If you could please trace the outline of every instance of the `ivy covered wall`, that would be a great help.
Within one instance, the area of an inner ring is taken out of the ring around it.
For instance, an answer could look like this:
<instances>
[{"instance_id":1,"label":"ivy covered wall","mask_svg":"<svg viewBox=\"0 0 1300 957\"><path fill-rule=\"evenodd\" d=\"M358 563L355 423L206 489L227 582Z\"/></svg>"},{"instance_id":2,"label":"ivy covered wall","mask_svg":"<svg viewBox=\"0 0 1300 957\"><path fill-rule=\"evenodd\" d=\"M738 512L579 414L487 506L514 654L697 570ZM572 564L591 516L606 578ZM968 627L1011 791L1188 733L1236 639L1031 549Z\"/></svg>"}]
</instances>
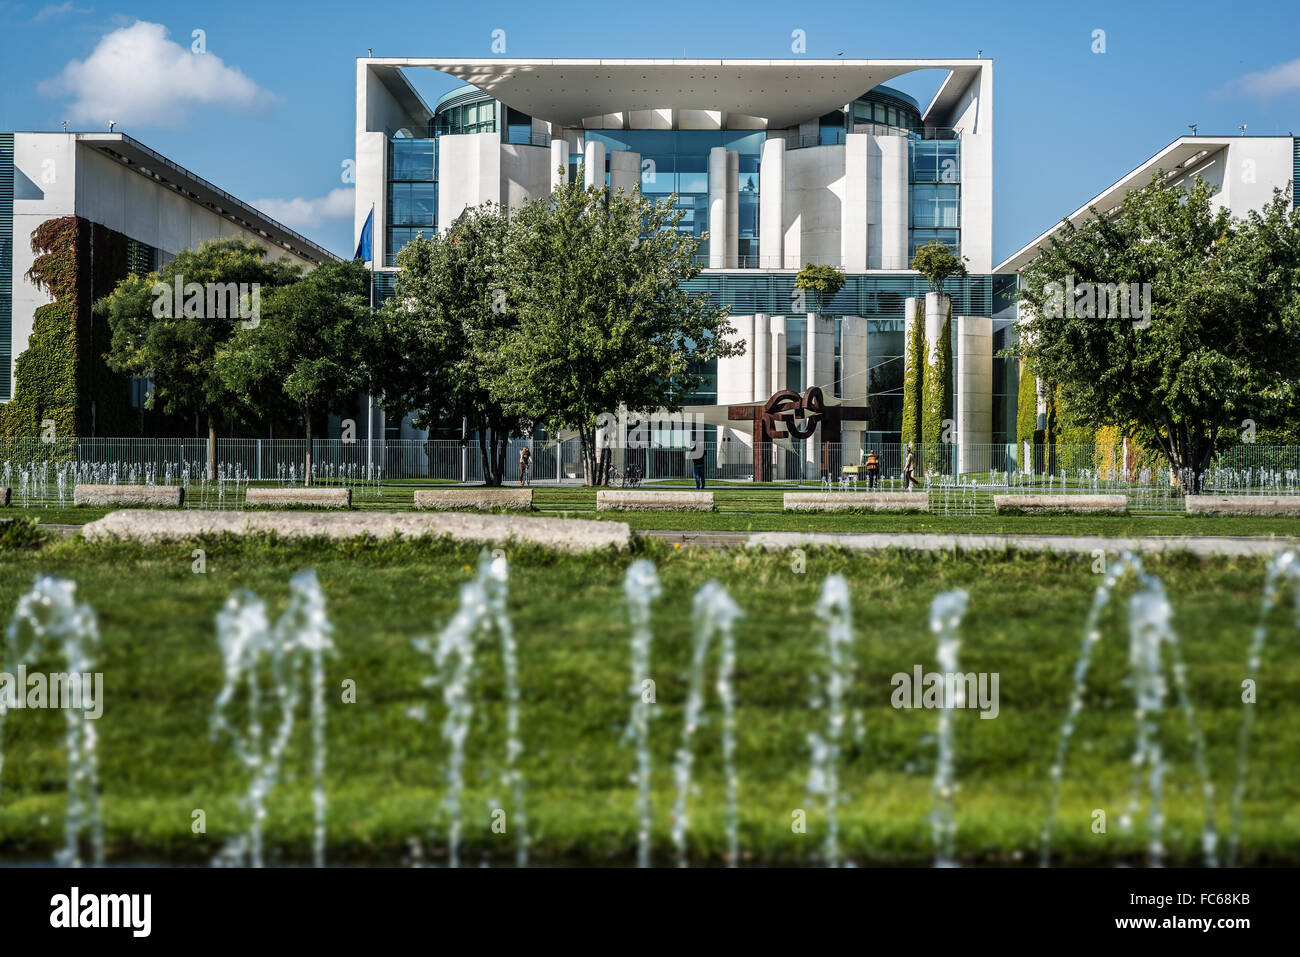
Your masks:
<instances>
[{"instance_id":1,"label":"ivy covered wall","mask_svg":"<svg viewBox=\"0 0 1300 957\"><path fill-rule=\"evenodd\" d=\"M130 272L127 236L74 215L45 221L32 233L31 248L37 257L25 277L49 294L55 301L34 310L31 337L16 361L13 399L0 407L0 436L36 436L42 434L42 422L52 420L58 436L125 436L142 434L140 411L130 407L130 378L110 371L104 359L110 340L107 324L93 315L94 300L107 294Z\"/></svg>"}]
</instances>

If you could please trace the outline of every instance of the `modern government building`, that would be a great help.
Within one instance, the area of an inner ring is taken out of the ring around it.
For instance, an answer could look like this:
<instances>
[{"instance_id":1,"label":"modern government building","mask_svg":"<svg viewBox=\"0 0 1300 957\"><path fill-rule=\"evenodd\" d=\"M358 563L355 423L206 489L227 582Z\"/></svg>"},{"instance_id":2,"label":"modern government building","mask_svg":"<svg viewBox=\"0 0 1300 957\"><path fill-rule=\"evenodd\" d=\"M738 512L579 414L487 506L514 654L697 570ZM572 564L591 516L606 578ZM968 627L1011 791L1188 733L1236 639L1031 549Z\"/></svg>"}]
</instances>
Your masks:
<instances>
[{"instance_id":1,"label":"modern government building","mask_svg":"<svg viewBox=\"0 0 1300 957\"><path fill-rule=\"evenodd\" d=\"M743 356L713 362L690 408L762 402L779 390L821 386L828 397L871 409L866 423L845 423L844 443L896 440L901 425L905 300L929 289L908 264L916 247L937 239L966 256L970 277L949 282L966 391L958 394L958 417L965 442L1000 442L1014 423L1015 376L995 354L1003 344L1011 316L999 317L992 258L993 63L989 60L566 60L368 58L357 61L356 234L374 209L377 296L391 293L396 255L409 239L445 228L465 208L490 201L511 209L573 177L662 199L674 193L685 214L679 226L700 238L701 275L690 284L731 307L731 322L747 345ZM848 280L820 315L809 314L793 296L795 273L806 263L837 266ZM921 104L888 83L918 69L947 71L932 102ZM430 105L416 92L408 71L437 70L466 82ZM723 415L707 440L747 442L749 428L729 429Z\"/></svg>"}]
</instances>

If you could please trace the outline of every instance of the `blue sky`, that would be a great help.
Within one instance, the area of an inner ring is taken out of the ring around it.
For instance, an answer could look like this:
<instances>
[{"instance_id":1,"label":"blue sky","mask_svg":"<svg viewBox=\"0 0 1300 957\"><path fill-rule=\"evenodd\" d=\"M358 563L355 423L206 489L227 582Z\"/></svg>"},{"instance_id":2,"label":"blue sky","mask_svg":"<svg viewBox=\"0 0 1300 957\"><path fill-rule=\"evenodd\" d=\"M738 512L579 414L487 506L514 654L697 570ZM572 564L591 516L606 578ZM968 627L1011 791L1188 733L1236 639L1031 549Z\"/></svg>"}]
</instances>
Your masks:
<instances>
[{"instance_id":1,"label":"blue sky","mask_svg":"<svg viewBox=\"0 0 1300 957\"><path fill-rule=\"evenodd\" d=\"M104 7L96 0L21 3L0 0L0 129L23 130L106 129L108 122L246 201L255 202L336 253L352 253L351 199L341 172L354 147L354 58L359 55L491 56L492 31L506 30L507 57L791 57L791 31L806 31L808 57L950 57L983 55L995 61L995 258L1002 259L1197 122L1200 133L1286 134L1300 131L1300 45L1295 44L1295 0L1256 0L1250 4L1137 2L1075 4L946 2L896 3L613 3L606 7L508 2L446 5L426 3L139 3ZM936 75L896 84L925 102L938 84ZM433 94L453 83L431 74L420 86ZM193 54L194 30L201 30L207 57ZM1104 30L1105 52L1094 52L1096 30Z\"/></svg>"}]
</instances>

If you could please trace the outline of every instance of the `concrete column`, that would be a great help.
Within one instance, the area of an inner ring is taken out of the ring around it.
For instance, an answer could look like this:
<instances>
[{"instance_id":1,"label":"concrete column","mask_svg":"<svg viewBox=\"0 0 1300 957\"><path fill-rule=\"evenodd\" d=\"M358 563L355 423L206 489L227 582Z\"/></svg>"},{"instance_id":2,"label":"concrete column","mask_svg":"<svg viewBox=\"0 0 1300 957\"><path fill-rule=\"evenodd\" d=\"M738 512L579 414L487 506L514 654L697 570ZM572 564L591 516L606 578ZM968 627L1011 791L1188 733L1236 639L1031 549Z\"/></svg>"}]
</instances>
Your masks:
<instances>
[{"instance_id":1,"label":"concrete column","mask_svg":"<svg viewBox=\"0 0 1300 957\"><path fill-rule=\"evenodd\" d=\"M500 135L493 133L476 133L440 137L438 154L438 215L439 231L445 233L466 208L478 206L486 202L502 203L501 149Z\"/></svg>"},{"instance_id":2,"label":"concrete column","mask_svg":"<svg viewBox=\"0 0 1300 957\"><path fill-rule=\"evenodd\" d=\"M739 154L735 151L727 151L727 267L735 269L739 267L739 245L738 241L739 211Z\"/></svg>"},{"instance_id":3,"label":"concrete column","mask_svg":"<svg viewBox=\"0 0 1300 957\"><path fill-rule=\"evenodd\" d=\"M960 443L958 469L963 472L988 470L992 462L986 448L992 441L993 337L992 318L963 316L954 320L957 324L957 390L956 399L957 439Z\"/></svg>"},{"instance_id":4,"label":"concrete column","mask_svg":"<svg viewBox=\"0 0 1300 957\"><path fill-rule=\"evenodd\" d=\"M881 151L881 269L902 270L908 269L908 231L909 219L908 196L908 139L900 136L877 136Z\"/></svg>"},{"instance_id":5,"label":"concrete column","mask_svg":"<svg viewBox=\"0 0 1300 957\"><path fill-rule=\"evenodd\" d=\"M640 185L640 175L641 153L627 151L613 151L609 152L610 182L611 195L615 193L622 187L625 196L630 196Z\"/></svg>"},{"instance_id":6,"label":"concrete column","mask_svg":"<svg viewBox=\"0 0 1300 957\"><path fill-rule=\"evenodd\" d=\"M840 395L847 405L865 405L868 395L867 319L859 316L844 316L841 321L841 388Z\"/></svg>"},{"instance_id":7,"label":"concrete column","mask_svg":"<svg viewBox=\"0 0 1300 957\"><path fill-rule=\"evenodd\" d=\"M709 267L721 269L727 267L727 236L729 219L728 208L728 169L728 151L723 147L715 147L710 150L708 163L709 209Z\"/></svg>"},{"instance_id":8,"label":"concrete column","mask_svg":"<svg viewBox=\"0 0 1300 957\"><path fill-rule=\"evenodd\" d=\"M782 268L784 264L783 244L784 220L786 140L782 137L772 137L763 142L760 161L760 198L759 223L760 266L764 268Z\"/></svg>"},{"instance_id":9,"label":"concrete column","mask_svg":"<svg viewBox=\"0 0 1300 957\"><path fill-rule=\"evenodd\" d=\"M770 320L770 364L771 376L769 388L769 395L787 388L786 371L787 354L786 350L787 324L785 316L772 316Z\"/></svg>"},{"instance_id":10,"label":"concrete column","mask_svg":"<svg viewBox=\"0 0 1300 957\"><path fill-rule=\"evenodd\" d=\"M550 183L553 191L568 183L569 146L563 137L552 139L550 147Z\"/></svg>"},{"instance_id":11,"label":"concrete column","mask_svg":"<svg viewBox=\"0 0 1300 957\"><path fill-rule=\"evenodd\" d=\"M753 345L755 316L730 316L736 331L734 339L745 345L744 355L718 358L717 363L717 388L719 406L751 401L754 390L754 372Z\"/></svg>"},{"instance_id":12,"label":"concrete column","mask_svg":"<svg viewBox=\"0 0 1300 957\"><path fill-rule=\"evenodd\" d=\"M584 159L584 186L589 187L594 186L605 187L605 167L606 151L604 143L589 140L586 144Z\"/></svg>"},{"instance_id":13,"label":"concrete column","mask_svg":"<svg viewBox=\"0 0 1300 957\"><path fill-rule=\"evenodd\" d=\"M833 394L834 348L835 321L833 317L826 317L810 312L806 321L805 360L805 390L815 385L821 387L824 394ZM820 428L806 443L804 453L806 478L821 479Z\"/></svg>"},{"instance_id":14,"label":"concrete column","mask_svg":"<svg viewBox=\"0 0 1300 957\"><path fill-rule=\"evenodd\" d=\"M925 295L925 315L926 355L928 363L934 363L937 358L937 351L942 331L942 325L948 311L951 307L950 299L945 294L932 292Z\"/></svg>"},{"instance_id":15,"label":"concrete column","mask_svg":"<svg viewBox=\"0 0 1300 957\"><path fill-rule=\"evenodd\" d=\"M755 401L765 401L770 395L769 387L771 379L771 357L772 334L769 314L759 313L754 316L754 323L752 345L753 371L753 394L751 398Z\"/></svg>"},{"instance_id":16,"label":"concrete column","mask_svg":"<svg viewBox=\"0 0 1300 957\"><path fill-rule=\"evenodd\" d=\"M868 267L868 201L870 177L869 172L869 136L865 134L847 134L845 145L845 165L844 194L841 206L840 236L841 240L841 268L849 273L865 271Z\"/></svg>"}]
</instances>

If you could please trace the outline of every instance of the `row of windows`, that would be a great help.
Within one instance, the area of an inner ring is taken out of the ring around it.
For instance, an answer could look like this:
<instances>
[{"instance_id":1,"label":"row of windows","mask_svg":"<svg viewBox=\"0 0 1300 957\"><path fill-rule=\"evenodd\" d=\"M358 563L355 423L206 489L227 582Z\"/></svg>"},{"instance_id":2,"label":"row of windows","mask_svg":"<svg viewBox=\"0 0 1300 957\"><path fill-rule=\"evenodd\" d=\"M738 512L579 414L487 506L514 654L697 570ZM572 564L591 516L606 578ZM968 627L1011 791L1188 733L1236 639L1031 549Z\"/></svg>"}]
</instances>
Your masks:
<instances>
[{"instance_id":1,"label":"row of windows","mask_svg":"<svg viewBox=\"0 0 1300 957\"><path fill-rule=\"evenodd\" d=\"M497 103L493 100L485 100L456 106L440 111L435 118L435 131L439 134L461 134L497 131Z\"/></svg>"}]
</instances>

